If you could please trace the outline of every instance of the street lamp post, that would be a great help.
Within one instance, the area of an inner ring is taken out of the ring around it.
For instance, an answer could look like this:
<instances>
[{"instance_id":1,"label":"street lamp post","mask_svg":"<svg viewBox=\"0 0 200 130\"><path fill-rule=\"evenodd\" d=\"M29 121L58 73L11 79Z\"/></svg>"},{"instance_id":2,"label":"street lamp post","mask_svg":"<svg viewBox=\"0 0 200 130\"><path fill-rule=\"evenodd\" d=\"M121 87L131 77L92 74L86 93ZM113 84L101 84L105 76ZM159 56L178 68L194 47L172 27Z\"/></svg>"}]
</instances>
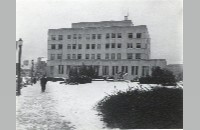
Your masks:
<instances>
[{"instance_id":1,"label":"street lamp post","mask_svg":"<svg viewBox=\"0 0 200 130\"><path fill-rule=\"evenodd\" d=\"M19 49L18 54L18 67L17 65L18 69L18 77L17 90L17 96L21 95L21 58L22 48L23 40L20 38L18 42Z\"/></svg>"},{"instance_id":2,"label":"street lamp post","mask_svg":"<svg viewBox=\"0 0 200 130\"><path fill-rule=\"evenodd\" d=\"M31 71L31 84L33 84L33 80L34 72L34 60L30 61L32 62Z\"/></svg>"}]
</instances>

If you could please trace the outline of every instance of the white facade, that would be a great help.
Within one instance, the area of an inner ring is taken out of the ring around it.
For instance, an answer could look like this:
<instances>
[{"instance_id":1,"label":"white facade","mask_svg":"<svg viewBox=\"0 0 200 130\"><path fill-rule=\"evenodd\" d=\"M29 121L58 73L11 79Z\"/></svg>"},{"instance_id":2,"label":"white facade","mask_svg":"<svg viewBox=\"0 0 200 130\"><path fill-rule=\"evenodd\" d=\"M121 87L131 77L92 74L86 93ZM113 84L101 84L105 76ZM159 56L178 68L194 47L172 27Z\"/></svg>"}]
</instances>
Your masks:
<instances>
[{"instance_id":1,"label":"white facade","mask_svg":"<svg viewBox=\"0 0 200 130\"><path fill-rule=\"evenodd\" d=\"M138 77L145 76L151 74L151 68L155 66L159 66L163 69L166 65L166 59L150 59L150 39L146 25L134 26L131 20L124 20L122 21L113 21L93 22L89 22L73 23L71 28L49 29L48 34L48 59L47 63L48 69L48 76L55 77L67 77L70 68L76 66L81 66L82 64L94 66L99 76L113 76L120 72L128 73L129 80Z\"/></svg>"}]
</instances>

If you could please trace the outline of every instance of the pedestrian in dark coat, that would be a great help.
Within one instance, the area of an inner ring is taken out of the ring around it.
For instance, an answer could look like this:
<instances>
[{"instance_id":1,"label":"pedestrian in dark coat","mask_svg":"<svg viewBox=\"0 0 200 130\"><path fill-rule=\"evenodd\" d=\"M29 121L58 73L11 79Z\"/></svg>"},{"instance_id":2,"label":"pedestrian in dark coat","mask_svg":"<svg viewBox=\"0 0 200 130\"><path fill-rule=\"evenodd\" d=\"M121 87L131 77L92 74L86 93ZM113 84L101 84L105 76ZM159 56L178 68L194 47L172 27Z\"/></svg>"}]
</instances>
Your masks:
<instances>
[{"instance_id":1,"label":"pedestrian in dark coat","mask_svg":"<svg viewBox=\"0 0 200 130\"><path fill-rule=\"evenodd\" d=\"M41 88L42 92L44 92L46 88L47 79L44 75L40 80Z\"/></svg>"},{"instance_id":2,"label":"pedestrian in dark coat","mask_svg":"<svg viewBox=\"0 0 200 130\"><path fill-rule=\"evenodd\" d=\"M37 80L35 76L33 79L33 83L36 84L37 82Z\"/></svg>"}]
</instances>

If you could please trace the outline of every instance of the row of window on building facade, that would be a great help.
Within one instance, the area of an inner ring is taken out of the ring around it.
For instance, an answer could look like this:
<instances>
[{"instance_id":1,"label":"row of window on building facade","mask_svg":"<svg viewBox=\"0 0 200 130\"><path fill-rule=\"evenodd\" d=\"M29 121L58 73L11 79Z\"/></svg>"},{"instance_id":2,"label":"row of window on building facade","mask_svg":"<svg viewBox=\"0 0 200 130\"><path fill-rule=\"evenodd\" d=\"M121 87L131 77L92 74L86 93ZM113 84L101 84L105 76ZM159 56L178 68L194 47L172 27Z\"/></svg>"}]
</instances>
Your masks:
<instances>
[{"instance_id":1,"label":"row of window on building facade","mask_svg":"<svg viewBox=\"0 0 200 130\"><path fill-rule=\"evenodd\" d=\"M105 56L104 60L105 59L111 59L113 60L117 59L117 60L121 59L121 53L116 53L118 54L113 53L109 54L110 53L106 53ZM85 59L102 59L101 54L96 54L96 56L95 58L95 54L85 54ZM127 59L141 59L141 53L135 53L135 58L134 56L133 58L134 54L133 56L134 53L127 53ZM67 59L83 59L82 54L67 54ZM51 54L50 56L50 60L56 60L56 56L55 54ZM57 59L60 60L62 59L62 54L57 54Z\"/></svg>"},{"instance_id":2,"label":"row of window on building facade","mask_svg":"<svg viewBox=\"0 0 200 130\"><path fill-rule=\"evenodd\" d=\"M131 66L131 71L129 72L129 70L128 66L121 66L121 71L122 73L131 73L131 75L139 75L139 66ZM150 67L148 66L142 66L142 76L146 76L149 75L149 71ZM115 75L120 73L119 70L120 66L111 66L112 68L112 75ZM102 75L109 75L109 66L102 66ZM58 65L58 74L64 74L64 65ZM66 68L67 66L66 70L66 74L69 74L70 69L75 66L67 65ZM95 71L98 75L99 71L99 67L98 66L94 66L96 71ZM50 66L50 71L53 75L54 71L53 73L54 69L54 66ZM75 68L79 68L78 66Z\"/></svg>"},{"instance_id":3,"label":"row of window on building facade","mask_svg":"<svg viewBox=\"0 0 200 130\"><path fill-rule=\"evenodd\" d=\"M117 43L106 43L105 45L105 49L114 48L122 48L122 44L120 43L115 44ZM86 44L85 49L101 49L101 44ZM82 44L67 44L67 49L82 49ZM50 48L54 50L55 49L63 49L63 45L62 44L58 44L56 48L56 44L51 44L51 47ZM125 47L130 48L134 48L133 45L133 43L127 43L127 46ZM136 43L136 48L142 48L142 44L140 43ZM147 48L147 44L145 44L145 48Z\"/></svg>"},{"instance_id":4,"label":"row of window on building facade","mask_svg":"<svg viewBox=\"0 0 200 130\"><path fill-rule=\"evenodd\" d=\"M106 33L105 38L105 39L114 38L123 38L122 33ZM102 39L102 34L86 34L85 37L85 39L89 40L90 39ZM75 34L71 35L67 35L67 39L81 39L83 38L83 34ZM134 37L134 33L127 33L127 38L138 38L142 38L142 33L136 33L136 36ZM62 40L64 39L64 35L51 35L51 40Z\"/></svg>"}]
</instances>

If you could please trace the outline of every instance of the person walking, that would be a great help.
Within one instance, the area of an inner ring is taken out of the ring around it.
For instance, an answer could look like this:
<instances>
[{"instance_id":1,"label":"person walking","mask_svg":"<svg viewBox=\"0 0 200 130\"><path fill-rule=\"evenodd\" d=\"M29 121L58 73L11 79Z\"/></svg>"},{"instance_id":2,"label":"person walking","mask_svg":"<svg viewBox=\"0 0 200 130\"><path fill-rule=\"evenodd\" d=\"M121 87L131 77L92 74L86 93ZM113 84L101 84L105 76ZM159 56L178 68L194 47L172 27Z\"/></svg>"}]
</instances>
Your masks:
<instances>
[{"instance_id":1,"label":"person walking","mask_svg":"<svg viewBox=\"0 0 200 130\"><path fill-rule=\"evenodd\" d=\"M35 76L33 79L33 83L36 84L37 82L37 80Z\"/></svg>"},{"instance_id":2,"label":"person walking","mask_svg":"<svg viewBox=\"0 0 200 130\"><path fill-rule=\"evenodd\" d=\"M44 92L46 88L47 78L46 79L45 74L40 80L41 88L42 92Z\"/></svg>"}]
</instances>

